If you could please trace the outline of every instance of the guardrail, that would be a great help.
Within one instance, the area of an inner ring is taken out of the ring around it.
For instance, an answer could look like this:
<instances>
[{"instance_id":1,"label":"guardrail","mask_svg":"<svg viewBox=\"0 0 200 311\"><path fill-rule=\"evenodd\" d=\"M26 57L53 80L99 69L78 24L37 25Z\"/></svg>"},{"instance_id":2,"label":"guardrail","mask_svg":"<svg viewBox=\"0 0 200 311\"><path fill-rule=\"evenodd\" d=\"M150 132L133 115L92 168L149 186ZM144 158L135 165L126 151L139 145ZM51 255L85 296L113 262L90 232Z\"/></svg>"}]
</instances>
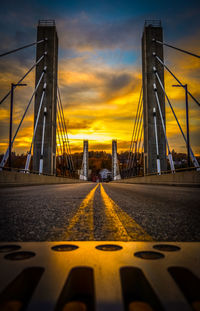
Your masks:
<instances>
[{"instance_id":1,"label":"guardrail","mask_svg":"<svg viewBox=\"0 0 200 311\"><path fill-rule=\"evenodd\" d=\"M18 168L14 168L4 167L0 166L0 170L5 171L18 172L28 174L42 175L44 176L59 177L66 178L75 179L79 179L78 176L77 174L77 177L74 173L74 175L66 176L56 174L56 175L47 174L43 173L44 174L39 174L39 172L37 171L30 170L28 171L24 169Z\"/></svg>"},{"instance_id":2,"label":"guardrail","mask_svg":"<svg viewBox=\"0 0 200 311\"><path fill-rule=\"evenodd\" d=\"M163 175L172 174L171 170L166 170L168 171L161 171L161 175L160 175L157 173L153 173L142 175L126 176L123 177L123 179L137 178L139 177L154 176L159 176ZM190 171L198 171L196 170L200 169L200 165L199 167L193 167L181 168L177 168L175 169L175 173Z\"/></svg>"}]
</instances>

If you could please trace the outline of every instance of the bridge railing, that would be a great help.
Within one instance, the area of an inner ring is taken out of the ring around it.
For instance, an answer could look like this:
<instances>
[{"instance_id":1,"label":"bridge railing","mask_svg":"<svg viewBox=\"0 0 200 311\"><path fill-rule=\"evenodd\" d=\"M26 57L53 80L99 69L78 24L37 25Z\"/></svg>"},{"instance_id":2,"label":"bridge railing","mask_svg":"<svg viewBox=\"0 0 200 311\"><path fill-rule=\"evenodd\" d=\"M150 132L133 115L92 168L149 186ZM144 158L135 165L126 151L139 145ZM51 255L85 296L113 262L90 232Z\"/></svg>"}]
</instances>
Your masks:
<instances>
[{"instance_id":1,"label":"bridge railing","mask_svg":"<svg viewBox=\"0 0 200 311\"><path fill-rule=\"evenodd\" d=\"M55 20L54 20L48 19L50 20L39 20L38 25L41 26L46 26L44 27L49 26L55 26Z\"/></svg>"},{"instance_id":2,"label":"bridge railing","mask_svg":"<svg viewBox=\"0 0 200 311\"><path fill-rule=\"evenodd\" d=\"M161 20L145 20L144 27L152 26L153 27L161 27Z\"/></svg>"},{"instance_id":3,"label":"bridge railing","mask_svg":"<svg viewBox=\"0 0 200 311\"><path fill-rule=\"evenodd\" d=\"M164 175L171 174L171 170L163 171L161 171L161 174L156 173L158 172L146 174L141 173L140 175L135 175L137 174L133 175L127 174L127 172L128 171L124 170L124 173L122 169L122 171L120 173L123 179L126 179L135 178L149 176ZM196 171L197 169L197 167L189 167L185 168L176 168L175 171L176 173L190 171ZM198 168L200 169L200 165Z\"/></svg>"}]
</instances>

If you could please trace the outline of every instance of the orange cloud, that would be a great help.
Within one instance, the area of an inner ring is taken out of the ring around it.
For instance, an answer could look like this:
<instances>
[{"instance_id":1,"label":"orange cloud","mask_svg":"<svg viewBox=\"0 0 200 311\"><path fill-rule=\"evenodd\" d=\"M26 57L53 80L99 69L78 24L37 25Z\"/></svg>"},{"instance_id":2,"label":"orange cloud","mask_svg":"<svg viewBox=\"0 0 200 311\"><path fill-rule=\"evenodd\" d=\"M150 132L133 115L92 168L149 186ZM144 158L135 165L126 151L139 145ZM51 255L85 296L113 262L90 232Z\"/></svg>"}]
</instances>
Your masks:
<instances>
[{"instance_id":1,"label":"orange cloud","mask_svg":"<svg viewBox=\"0 0 200 311\"><path fill-rule=\"evenodd\" d=\"M64 109L65 118L68 125L68 131L71 147L73 151L82 150L82 139L89 139L90 150L111 150L111 143L112 139L118 139L118 151L124 150L128 150L131 138L141 84L141 70L134 66L104 63L103 58L94 57L95 53L94 49L89 52L80 56L59 61L59 81ZM188 83L189 90L200 100L200 94L199 87L200 77L199 75L200 63L194 59L184 55L179 56L173 52L167 52L165 61L171 69L180 79L184 83ZM184 131L185 131L185 97L184 90L180 88L173 88L171 84L176 84L176 81L165 71L165 84L166 90L176 112ZM34 72L26 81L29 85L24 90L16 91L15 98L14 129L15 129L21 117L30 97L34 84ZM184 143L177 125L166 101L166 115L167 133L169 140L171 149L178 151L184 150ZM33 105L15 142L14 149L18 152L25 152L29 149L33 130ZM199 107L189 99L190 109L190 125L191 141L195 153L200 154L200 146L197 134L200 129L200 114ZM4 72L0 74L0 80L1 86L0 95L3 96L9 88L9 84L16 80L26 72L27 68L23 67L17 62L12 71ZM2 124L0 151L5 152L8 135L9 105L9 99L0 108L0 120ZM184 47L184 42L180 45Z\"/></svg>"}]
</instances>

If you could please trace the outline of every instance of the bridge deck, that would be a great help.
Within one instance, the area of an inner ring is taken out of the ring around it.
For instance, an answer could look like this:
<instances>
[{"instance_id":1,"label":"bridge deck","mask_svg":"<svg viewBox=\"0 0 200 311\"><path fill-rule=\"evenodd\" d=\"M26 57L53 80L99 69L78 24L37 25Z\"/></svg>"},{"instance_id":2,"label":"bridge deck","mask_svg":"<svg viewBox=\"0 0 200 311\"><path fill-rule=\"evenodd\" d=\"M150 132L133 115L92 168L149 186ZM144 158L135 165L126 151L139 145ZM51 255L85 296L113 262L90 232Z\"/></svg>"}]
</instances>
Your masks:
<instances>
[{"instance_id":1,"label":"bridge deck","mask_svg":"<svg viewBox=\"0 0 200 311\"><path fill-rule=\"evenodd\" d=\"M112 183L99 185L91 183L86 183L82 184L50 185L37 186L5 188L0 189L1 204L0 213L0 241L38 241L97 240L148 241L152 240L161 241L200 241L200 230L199 189L195 188L129 184L124 184Z\"/></svg>"}]
</instances>

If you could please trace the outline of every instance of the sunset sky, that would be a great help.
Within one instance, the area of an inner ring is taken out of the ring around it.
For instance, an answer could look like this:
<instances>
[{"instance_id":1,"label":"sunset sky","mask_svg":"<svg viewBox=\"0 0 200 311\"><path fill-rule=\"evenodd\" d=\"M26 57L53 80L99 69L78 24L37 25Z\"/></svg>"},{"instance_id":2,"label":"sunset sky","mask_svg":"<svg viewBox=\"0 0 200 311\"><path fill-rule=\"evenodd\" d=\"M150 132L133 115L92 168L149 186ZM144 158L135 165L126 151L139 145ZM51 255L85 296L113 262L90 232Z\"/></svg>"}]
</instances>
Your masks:
<instances>
[{"instance_id":1,"label":"sunset sky","mask_svg":"<svg viewBox=\"0 0 200 311\"><path fill-rule=\"evenodd\" d=\"M59 40L59 64L58 83L60 88L72 151L82 151L82 139L89 139L90 150L104 150L111 153L111 139L118 139L118 151L129 149L133 126L141 84L141 38L145 20L154 19L160 19L162 23L165 41L181 48L200 54L200 1L189 0L186 4L182 1L142 1L124 0L92 1L86 0L44 1L40 0L14 1L8 0L1 4L0 23L0 53L35 41L37 24L39 19L55 19ZM164 51L165 62L183 83L187 83L191 93L200 101L200 60L177 52L166 47ZM8 92L11 83L16 83L31 66L35 60L35 46L0 59L0 99ZM180 88L173 88L171 84L176 84L175 80L166 73L165 78L166 90L185 132L185 97L184 90ZM26 87L17 89L15 93L14 125L13 134L17 126L34 88L34 71L24 82L28 84ZM14 148L17 153L29 151L33 129L33 104L17 137ZM195 153L200 155L200 107L189 98L190 116L191 144ZM174 119L166 102L166 112L167 132L171 149L181 152L186 152L185 145ZM9 129L9 109L10 99L8 98L0 107L0 153L4 153L7 148Z\"/></svg>"}]
</instances>

